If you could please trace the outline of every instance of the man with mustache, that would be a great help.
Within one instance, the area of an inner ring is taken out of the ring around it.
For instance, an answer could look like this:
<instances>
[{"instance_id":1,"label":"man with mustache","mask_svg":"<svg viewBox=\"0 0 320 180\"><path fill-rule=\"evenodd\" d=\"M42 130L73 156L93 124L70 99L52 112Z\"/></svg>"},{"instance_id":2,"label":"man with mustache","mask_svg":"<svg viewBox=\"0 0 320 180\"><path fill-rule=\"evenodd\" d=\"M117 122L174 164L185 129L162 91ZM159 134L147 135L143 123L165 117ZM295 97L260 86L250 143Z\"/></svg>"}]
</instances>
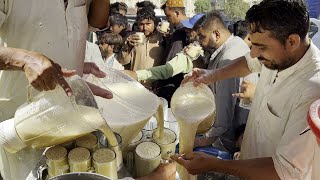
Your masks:
<instances>
[{"instance_id":1,"label":"man with mustache","mask_svg":"<svg viewBox=\"0 0 320 180\"><path fill-rule=\"evenodd\" d=\"M249 24L250 33L249 37L252 44L251 53L234 61L226 66L212 71L200 69L194 69L192 73L184 79L184 83L193 78L195 86L201 83L207 84L228 78L245 76L253 72L260 72L260 77L251 108L241 147L241 160L235 161L226 161L198 153L193 153L171 157L187 168L190 173L195 174L208 171L213 171L231 174L250 179L268 180L281 179L311 179L312 156L303 152L307 151L314 152L308 145L308 136L301 136L299 142L294 147L292 144L307 126L306 116L311 103L320 98L320 51L308 37L309 21L309 14L304 0L263 0L260 4L252 6L246 14L246 20Z\"/></svg>"}]
</instances>

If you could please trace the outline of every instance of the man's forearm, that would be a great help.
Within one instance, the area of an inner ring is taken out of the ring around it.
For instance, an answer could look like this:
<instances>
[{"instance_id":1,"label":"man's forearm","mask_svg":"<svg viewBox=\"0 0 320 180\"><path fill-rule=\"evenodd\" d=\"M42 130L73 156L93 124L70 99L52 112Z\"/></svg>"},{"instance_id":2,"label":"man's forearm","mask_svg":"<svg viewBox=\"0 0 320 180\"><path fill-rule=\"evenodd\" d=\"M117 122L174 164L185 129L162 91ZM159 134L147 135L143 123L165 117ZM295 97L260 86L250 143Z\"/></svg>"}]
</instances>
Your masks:
<instances>
[{"instance_id":1,"label":"man's forearm","mask_svg":"<svg viewBox=\"0 0 320 180\"><path fill-rule=\"evenodd\" d=\"M25 50L12 48L0 47L0 70L23 70L23 66L25 65L26 61L27 60L31 58L28 58L29 51L27 51Z\"/></svg>"},{"instance_id":2,"label":"man's forearm","mask_svg":"<svg viewBox=\"0 0 320 180\"><path fill-rule=\"evenodd\" d=\"M110 2L109 0L92 0L89 11L88 16L88 21L91 26L97 28L102 28L106 27L108 20L109 16Z\"/></svg>"},{"instance_id":3,"label":"man's forearm","mask_svg":"<svg viewBox=\"0 0 320 180\"><path fill-rule=\"evenodd\" d=\"M220 172L237 176L245 178L249 180L276 180L280 179L274 167L273 161L271 157L267 157L265 158L252 159L244 160L225 160L211 161L210 166L212 171L216 172Z\"/></svg>"},{"instance_id":4,"label":"man's forearm","mask_svg":"<svg viewBox=\"0 0 320 180\"><path fill-rule=\"evenodd\" d=\"M230 78L239 77L243 77L248 75L251 74L251 71L249 70L245 56L241 56L243 57L237 58L238 59L232 61L232 63L216 70L212 75L212 78L216 81L222 80Z\"/></svg>"}]
</instances>

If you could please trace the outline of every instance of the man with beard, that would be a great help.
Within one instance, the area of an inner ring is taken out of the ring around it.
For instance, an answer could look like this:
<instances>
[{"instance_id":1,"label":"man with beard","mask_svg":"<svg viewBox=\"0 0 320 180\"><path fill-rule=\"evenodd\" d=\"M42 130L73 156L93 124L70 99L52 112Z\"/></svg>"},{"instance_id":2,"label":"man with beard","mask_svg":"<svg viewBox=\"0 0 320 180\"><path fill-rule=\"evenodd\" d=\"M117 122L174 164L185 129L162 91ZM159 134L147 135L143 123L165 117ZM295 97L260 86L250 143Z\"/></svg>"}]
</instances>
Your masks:
<instances>
[{"instance_id":1,"label":"man with beard","mask_svg":"<svg viewBox=\"0 0 320 180\"><path fill-rule=\"evenodd\" d=\"M155 26L155 22L156 18L154 10L148 7L140 9L137 15L137 19L139 30L139 32L143 32L146 38L144 43L138 43L140 39L139 34L134 34L130 35L127 39L126 45L123 52L123 59L119 60L121 64L129 66L128 69L133 71L150 68L151 67L160 65L162 62L163 47L160 46L163 38L161 34L156 30Z\"/></svg>"},{"instance_id":2,"label":"man with beard","mask_svg":"<svg viewBox=\"0 0 320 180\"><path fill-rule=\"evenodd\" d=\"M249 111L239 106L239 102L236 97L231 96L239 91L239 78L230 78L222 81L210 84L211 89L215 95L216 111L216 119L213 126L205 137L196 138L195 143L195 147L201 147L208 146L212 144L215 146L228 150L231 154L237 151L236 144L235 130L241 125L246 123ZM215 50L211 56L207 69L214 70L227 65L233 62L232 60L242 56L249 52L250 50L246 43L240 38L231 34L225 25L220 15L215 12L209 12L198 21L195 25L200 27L197 32L200 43L204 49L211 49Z\"/></svg>"},{"instance_id":3,"label":"man with beard","mask_svg":"<svg viewBox=\"0 0 320 180\"><path fill-rule=\"evenodd\" d=\"M210 171L223 172L243 177L247 179L271 180L278 179L311 179L312 161L309 160L309 154L304 154L309 136L301 136L299 142L293 147L291 143L297 140L297 136L307 127L306 115L312 102L320 98L320 50L308 39L309 19L309 14L304 0L263 0L260 4L252 6L246 14L246 20L249 25L250 33L249 37L252 44L251 53L234 61L230 64L221 68L214 70L194 69L192 73L185 78L183 82L194 79L194 86L203 83L208 84L229 78L245 76L253 72L260 72L260 77L251 108L241 147L241 160L235 161L226 161L198 153L189 153L182 156L178 155L171 157L187 168L190 173L195 174Z\"/></svg>"},{"instance_id":4,"label":"man with beard","mask_svg":"<svg viewBox=\"0 0 320 180\"><path fill-rule=\"evenodd\" d=\"M192 69L194 67L202 68L205 67L205 62L204 57L195 58L191 58L191 57L186 55L185 52L189 48L183 48L185 49L178 53L177 54L174 58L169 61L164 65L149 68L135 71L129 71L127 70L123 72L127 74L133 78L140 81L143 80L151 81L168 79L169 78L181 73L189 73ZM193 43L197 38L197 32L196 34L197 27L194 27L194 24L205 14L197 14L188 20L182 21L182 24L187 28L186 31L188 32L187 37L187 42L189 43Z\"/></svg>"}]
</instances>

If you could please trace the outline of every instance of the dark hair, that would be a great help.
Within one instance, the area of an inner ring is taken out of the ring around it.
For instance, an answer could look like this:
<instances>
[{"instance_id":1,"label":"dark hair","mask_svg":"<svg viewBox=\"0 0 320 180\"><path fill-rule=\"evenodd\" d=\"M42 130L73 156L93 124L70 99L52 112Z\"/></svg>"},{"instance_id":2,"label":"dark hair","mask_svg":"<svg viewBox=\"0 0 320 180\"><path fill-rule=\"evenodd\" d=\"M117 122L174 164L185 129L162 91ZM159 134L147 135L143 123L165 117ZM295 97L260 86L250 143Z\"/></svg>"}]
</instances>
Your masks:
<instances>
[{"instance_id":1,"label":"dark hair","mask_svg":"<svg viewBox=\"0 0 320 180\"><path fill-rule=\"evenodd\" d=\"M214 11L212 11L207 13L203 16L196 22L194 26L199 29L201 27L207 30L218 30L220 29L225 30L229 31L228 30L221 16L218 12ZM194 30L196 30L195 27Z\"/></svg>"},{"instance_id":2,"label":"dark hair","mask_svg":"<svg viewBox=\"0 0 320 180\"><path fill-rule=\"evenodd\" d=\"M309 28L309 13L305 4L304 0L263 0L260 4L252 6L248 11L246 15L246 20L249 24L249 28L252 33L259 32L266 30L270 31L273 37L280 41L283 45L290 34L298 34L301 39L305 39Z\"/></svg>"},{"instance_id":3,"label":"dark hair","mask_svg":"<svg viewBox=\"0 0 320 180\"><path fill-rule=\"evenodd\" d=\"M124 42L122 36L118 34L113 33L109 33L105 32L100 36L99 43L100 44L105 44L112 45L114 46L113 51L115 53L119 53L124 45Z\"/></svg>"},{"instance_id":4,"label":"dark hair","mask_svg":"<svg viewBox=\"0 0 320 180\"><path fill-rule=\"evenodd\" d=\"M153 9L149 7L145 7L143 8L137 12L137 15L136 20L138 23L146 19L151 20L153 20L155 23L156 19L155 13Z\"/></svg>"},{"instance_id":5,"label":"dark hair","mask_svg":"<svg viewBox=\"0 0 320 180\"><path fill-rule=\"evenodd\" d=\"M165 10L167 8L169 10L174 11L178 11L182 13L184 15L186 15L185 11L185 7L169 7L165 5L167 4L163 4L161 7L162 10Z\"/></svg>"},{"instance_id":6,"label":"dark hair","mask_svg":"<svg viewBox=\"0 0 320 180\"><path fill-rule=\"evenodd\" d=\"M123 11L127 12L128 6L123 2L116 2L110 5L110 13L113 14L119 14L120 10L125 10Z\"/></svg>"},{"instance_id":7,"label":"dark hair","mask_svg":"<svg viewBox=\"0 0 320 180\"><path fill-rule=\"evenodd\" d=\"M137 8L141 8L148 7L154 10L156 7L152 2L148 1L143 1L141 2L137 2L136 5Z\"/></svg>"},{"instance_id":8,"label":"dark hair","mask_svg":"<svg viewBox=\"0 0 320 180\"><path fill-rule=\"evenodd\" d=\"M248 27L246 21L240 20L236 22L233 25L233 33L234 35L242 38L243 39L245 39L248 34Z\"/></svg>"},{"instance_id":9,"label":"dark hair","mask_svg":"<svg viewBox=\"0 0 320 180\"><path fill-rule=\"evenodd\" d=\"M111 26L115 25L124 26L126 29L128 25L128 21L126 17L120 14L112 14L114 15L110 16L110 24Z\"/></svg>"}]
</instances>

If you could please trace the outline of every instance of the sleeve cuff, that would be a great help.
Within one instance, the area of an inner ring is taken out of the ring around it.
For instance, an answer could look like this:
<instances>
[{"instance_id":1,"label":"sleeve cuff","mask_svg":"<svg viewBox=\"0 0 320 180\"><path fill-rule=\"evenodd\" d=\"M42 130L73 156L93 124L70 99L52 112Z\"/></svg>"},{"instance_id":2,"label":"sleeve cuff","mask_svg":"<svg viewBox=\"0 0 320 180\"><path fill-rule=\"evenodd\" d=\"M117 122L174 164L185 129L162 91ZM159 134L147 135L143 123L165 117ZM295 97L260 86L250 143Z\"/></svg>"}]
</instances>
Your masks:
<instances>
[{"instance_id":1,"label":"sleeve cuff","mask_svg":"<svg viewBox=\"0 0 320 180\"><path fill-rule=\"evenodd\" d=\"M259 62L258 58L252 58L250 54L250 52L248 52L245 56L249 70L252 72L260 72L262 68L262 64Z\"/></svg>"},{"instance_id":2,"label":"sleeve cuff","mask_svg":"<svg viewBox=\"0 0 320 180\"><path fill-rule=\"evenodd\" d=\"M136 71L137 77L138 77L138 81L146 80L152 76L152 75L151 71L149 71L145 69L144 70L140 70Z\"/></svg>"}]
</instances>

